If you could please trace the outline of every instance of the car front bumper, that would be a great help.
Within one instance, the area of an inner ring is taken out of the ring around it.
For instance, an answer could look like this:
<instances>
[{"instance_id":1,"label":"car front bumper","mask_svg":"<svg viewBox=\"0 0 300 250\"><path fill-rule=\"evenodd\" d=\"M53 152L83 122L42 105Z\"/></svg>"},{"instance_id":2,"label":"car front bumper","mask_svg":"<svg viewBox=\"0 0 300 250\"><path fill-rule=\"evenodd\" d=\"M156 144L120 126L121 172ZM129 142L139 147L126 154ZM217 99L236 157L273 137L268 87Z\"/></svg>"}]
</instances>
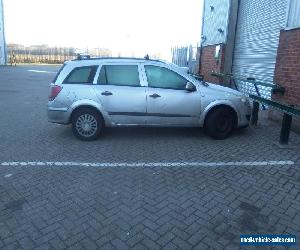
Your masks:
<instances>
[{"instance_id":1,"label":"car front bumper","mask_svg":"<svg viewBox=\"0 0 300 250\"><path fill-rule=\"evenodd\" d=\"M240 111L240 115L238 125L237 127L241 128L242 127L246 127L248 126L250 122L251 112L251 107L248 103L247 105L244 105Z\"/></svg>"}]
</instances>

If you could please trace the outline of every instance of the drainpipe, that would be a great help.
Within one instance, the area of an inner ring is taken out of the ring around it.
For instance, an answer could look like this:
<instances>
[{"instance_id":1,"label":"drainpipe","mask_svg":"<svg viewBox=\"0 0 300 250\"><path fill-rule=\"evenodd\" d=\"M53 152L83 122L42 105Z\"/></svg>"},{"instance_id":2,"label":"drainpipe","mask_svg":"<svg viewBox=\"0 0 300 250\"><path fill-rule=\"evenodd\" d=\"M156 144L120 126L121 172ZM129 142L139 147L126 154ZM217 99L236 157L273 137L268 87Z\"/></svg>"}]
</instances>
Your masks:
<instances>
[{"instance_id":1,"label":"drainpipe","mask_svg":"<svg viewBox=\"0 0 300 250\"><path fill-rule=\"evenodd\" d=\"M224 69L224 73L232 73L233 60L234 56L235 45L236 33L238 22L238 17L240 2L240 0L230 0L229 10L228 25L227 29L228 31L227 36L226 47L225 56Z\"/></svg>"},{"instance_id":2,"label":"drainpipe","mask_svg":"<svg viewBox=\"0 0 300 250\"><path fill-rule=\"evenodd\" d=\"M5 35L4 20L4 11L3 2L4 1L0 0L1 12L0 14L2 15L2 21L1 19L3 28L2 30L3 36L3 41L4 45L3 49L4 53L4 63L6 66L7 60L7 51L6 46Z\"/></svg>"},{"instance_id":3,"label":"drainpipe","mask_svg":"<svg viewBox=\"0 0 300 250\"><path fill-rule=\"evenodd\" d=\"M203 32L204 23L205 9L205 4L206 0L204 0L203 3L202 18L201 33L200 45L199 54L198 60L197 60L199 64L198 73L199 75L201 72L201 65L202 67L201 63L202 49L204 40L203 37L204 37Z\"/></svg>"}]
</instances>

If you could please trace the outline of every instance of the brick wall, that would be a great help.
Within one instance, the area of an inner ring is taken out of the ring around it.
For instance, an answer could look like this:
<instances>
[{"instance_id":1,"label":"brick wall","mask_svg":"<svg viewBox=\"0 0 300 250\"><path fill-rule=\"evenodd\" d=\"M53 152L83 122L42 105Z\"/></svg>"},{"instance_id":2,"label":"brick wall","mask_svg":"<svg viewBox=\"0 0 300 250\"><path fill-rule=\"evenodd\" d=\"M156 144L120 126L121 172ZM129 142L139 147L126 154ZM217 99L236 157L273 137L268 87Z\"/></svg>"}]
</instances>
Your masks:
<instances>
[{"instance_id":1,"label":"brick wall","mask_svg":"<svg viewBox=\"0 0 300 250\"><path fill-rule=\"evenodd\" d=\"M275 69L274 82L275 82L285 87L286 89L284 96L278 95L273 95L272 99L288 103L286 104L299 105L300 107L300 28L286 31L285 30L281 31L280 36L280 40L278 49Z\"/></svg>"},{"instance_id":2,"label":"brick wall","mask_svg":"<svg viewBox=\"0 0 300 250\"><path fill-rule=\"evenodd\" d=\"M222 72L224 71L225 53L225 46L226 45L222 44L221 45L220 57L218 61L215 58L216 45L211 45L203 47L201 51L200 66L200 71L199 73L204 76L204 80L209 82L218 83L222 83L223 81L224 80L217 77L210 76L212 71L218 72Z\"/></svg>"},{"instance_id":3,"label":"brick wall","mask_svg":"<svg viewBox=\"0 0 300 250\"><path fill-rule=\"evenodd\" d=\"M285 94L282 96L278 94L272 95L272 99L283 103L298 106L300 109L300 27L299 29L287 30L282 30L280 34L280 38L276 62L274 78L274 82L281 85L285 87ZM278 114L279 113L271 109L270 114L270 119L278 119L283 116ZM293 118L295 125L299 126L300 122L300 119Z\"/></svg>"}]
</instances>

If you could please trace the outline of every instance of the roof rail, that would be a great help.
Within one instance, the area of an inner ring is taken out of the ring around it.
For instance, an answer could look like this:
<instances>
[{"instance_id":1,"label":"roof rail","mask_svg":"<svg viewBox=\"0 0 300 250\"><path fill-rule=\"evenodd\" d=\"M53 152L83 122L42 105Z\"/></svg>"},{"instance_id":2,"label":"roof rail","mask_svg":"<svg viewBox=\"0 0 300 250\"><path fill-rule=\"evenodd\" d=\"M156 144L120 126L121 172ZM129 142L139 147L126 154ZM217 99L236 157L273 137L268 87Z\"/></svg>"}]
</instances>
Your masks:
<instances>
[{"instance_id":1,"label":"roof rail","mask_svg":"<svg viewBox=\"0 0 300 250\"><path fill-rule=\"evenodd\" d=\"M90 55L86 54L77 54L77 60L90 59L91 58Z\"/></svg>"},{"instance_id":2,"label":"roof rail","mask_svg":"<svg viewBox=\"0 0 300 250\"><path fill-rule=\"evenodd\" d=\"M76 59L71 60L73 61L88 60L98 60L115 59L125 59L140 60L144 61L146 60L165 63L167 62L157 59L151 59L148 57L143 58L127 57L91 57L90 55L86 55L78 54Z\"/></svg>"}]
</instances>

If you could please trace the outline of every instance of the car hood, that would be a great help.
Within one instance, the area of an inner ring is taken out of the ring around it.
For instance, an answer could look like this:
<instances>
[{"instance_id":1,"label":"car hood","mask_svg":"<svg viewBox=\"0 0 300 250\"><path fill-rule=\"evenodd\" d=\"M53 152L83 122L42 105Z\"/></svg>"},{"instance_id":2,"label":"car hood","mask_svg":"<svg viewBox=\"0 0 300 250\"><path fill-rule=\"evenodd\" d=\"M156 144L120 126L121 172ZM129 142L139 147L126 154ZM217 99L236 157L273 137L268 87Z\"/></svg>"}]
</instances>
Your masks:
<instances>
[{"instance_id":1,"label":"car hood","mask_svg":"<svg viewBox=\"0 0 300 250\"><path fill-rule=\"evenodd\" d=\"M215 92L216 92L220 94L224 94L223 95L225 94L230 96L235 96L240 97L244 96L244 94L236 90L232 89L228 87L226 87L219 85L211 83L206 83L208 84L207 88L212 91Z\"/></svg>"}]
</instances>

